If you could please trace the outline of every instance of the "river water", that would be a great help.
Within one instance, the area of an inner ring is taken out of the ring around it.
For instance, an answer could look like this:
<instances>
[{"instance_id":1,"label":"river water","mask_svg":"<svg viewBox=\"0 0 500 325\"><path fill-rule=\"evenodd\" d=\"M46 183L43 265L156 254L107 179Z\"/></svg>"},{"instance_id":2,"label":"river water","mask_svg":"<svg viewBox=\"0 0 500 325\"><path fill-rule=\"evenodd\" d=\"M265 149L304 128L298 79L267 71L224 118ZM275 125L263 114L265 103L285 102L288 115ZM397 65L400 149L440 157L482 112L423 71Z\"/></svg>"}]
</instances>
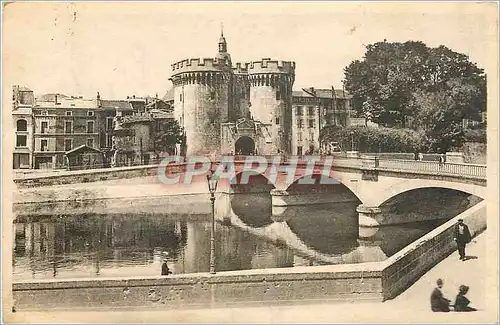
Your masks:
<instances>
[{"instance_id":1,"label":"river water","mask_svg":"<svg viewBox=\"0 0 500 325\"><path fill-rule=\"evenodd\" d=\"M160 275L162 262L165 258L174 274L204 272L209 271L211 214L177 214L152 215L131 213L131 214L41 215L24 216L16 219L14 226L13 267L13 280L63 278ZM232 216L223 220L218 218L216 224L216 271L303 266L380 261L385 259L447 220L430 221L381 227L377 229L358 229L356 207L359 203L333 203L302 207L289 207L281 217L272 216L270 202L266 196L259 195L262 200L257 200L249 194L232 200Z\"/></svg>"}]
</instances>

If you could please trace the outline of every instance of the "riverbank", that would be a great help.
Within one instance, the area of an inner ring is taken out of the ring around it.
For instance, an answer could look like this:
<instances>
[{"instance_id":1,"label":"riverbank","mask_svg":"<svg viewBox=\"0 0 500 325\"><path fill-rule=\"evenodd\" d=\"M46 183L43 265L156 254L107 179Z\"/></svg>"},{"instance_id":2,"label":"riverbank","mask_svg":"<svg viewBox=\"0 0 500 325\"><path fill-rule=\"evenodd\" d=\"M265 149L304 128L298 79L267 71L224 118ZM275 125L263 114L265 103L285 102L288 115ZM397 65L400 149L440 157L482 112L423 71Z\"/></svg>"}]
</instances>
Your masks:
<instances>
[{"instance_id":1,"label":"riverbank","mask_svg":"<svg viewBox=\"0 0 500 325\"><path fill-rule=\"evenodd\" d=\"M60 323L76 321L84 318L87 323L169 323L187 322L198 323L304 323L308 322L325 323L356 322L360 323L391 322L405 323L409 322L456 323L496 322L498 318L496 286L490 284L487 278L490 273L488 269L486 244L487 240L487 232L477 236L467 248L467 255L478 257L465 262L459 261L455 252L446 258L425 274L408 289L396 298L382 302L356 302L349 301L320 303L288 303L280 306L265 304L249 306L210 308L175 309L167 308L161 309L141 308L113 310L106 306L99 310L84 311L76 310L67 311L19 312L5 314L5 321L12 322ZM429 296L437 278L445 279L444 295L449 298L453 298L459 285L465 284L471 287L468 297L479 311L472 313L432 313L429 308ZM491 298L488 303L486 298Z\"/></svg>"}]
</instances>

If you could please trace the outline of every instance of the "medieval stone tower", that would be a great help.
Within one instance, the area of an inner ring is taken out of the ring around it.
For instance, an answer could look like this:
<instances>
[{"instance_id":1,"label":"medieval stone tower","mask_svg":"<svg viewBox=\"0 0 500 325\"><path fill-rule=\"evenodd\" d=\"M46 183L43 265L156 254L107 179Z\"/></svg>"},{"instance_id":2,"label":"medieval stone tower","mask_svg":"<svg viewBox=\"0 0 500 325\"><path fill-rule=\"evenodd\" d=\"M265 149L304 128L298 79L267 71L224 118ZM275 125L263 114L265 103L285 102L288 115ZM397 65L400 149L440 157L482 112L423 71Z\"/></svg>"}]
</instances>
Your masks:
<instances>
[{"instance_id":1,"label":"medieval stone tower","mask_svg":"<svg viewBox=\"0 0 500 325\"><path fill-rule=\"evenodd\" d=\"M250 100L251 104L250 111L252 118L261 122L271 124L271 135L273 143L272 153L280 152L289 153L291 150L291 120L292 88L294 81L295 62L290 62L274 61L270 59L263 59L260 61L255 61L250 63L248 70L248 76L250 83Z\"/></svg>"},{"instance_id":2,"label":"medieval stone tower","mask_svg":"<svg viewBox=\"0 0 500 325\"><path fill-rule=\"evenodd\" d=\"M185 130L186 138L185 155L206 154L226 154L231 152L245 154L260 154L291 153L291 108L292 90L295 74L295 62L277 61L269 59L247 63L237 63L233 68L225 37L221 32L218 47L218 54L213 58L190 58L172 64L172 75L170 79L174 87L174 116Z\"/></svg>"}]
</instances>

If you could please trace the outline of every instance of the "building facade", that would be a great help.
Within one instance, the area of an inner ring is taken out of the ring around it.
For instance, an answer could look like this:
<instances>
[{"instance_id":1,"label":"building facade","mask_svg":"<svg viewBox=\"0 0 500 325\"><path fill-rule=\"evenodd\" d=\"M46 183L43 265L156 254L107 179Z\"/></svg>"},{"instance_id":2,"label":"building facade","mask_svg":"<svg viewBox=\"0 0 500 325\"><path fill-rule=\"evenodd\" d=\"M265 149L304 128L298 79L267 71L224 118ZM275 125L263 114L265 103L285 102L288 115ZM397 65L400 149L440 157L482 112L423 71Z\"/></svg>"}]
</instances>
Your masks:
<instances>
[{"instance_id":1,"label":"building facade","mask_svg":"<svg viewBox=\"0 0 500 325\"><path fill-rule=\"evenodd\" d=\"M15 134L15 145L13 155L13 169L29 168L40 169L51 169L68 168L75 169L105 167L109 167L116 153L115 136L116 120L134 116L154 115L158 118L166 118L156 116L170 109L170 104L157 98L141 98L130 96L123 100L102 100L98 92L95 99L83 99L82 97L66 96L62 94L46 94L36 98L33 91L25 87L13 86L13 108L12 112ZM86 166L76 166L75 162L81 160ZM102 158L90 160L84 157L96 157L102 154Z\"/></svg>"},{"instance_id":2,"label":"building facade","mask_svg":"<svg viewBox=\"0 0 500 325\"><path fill-rule=\"evenodd\" d=\"M166 130L166 121L173 120L173 114L165 110L153 108L146 113L140 113L136 115L117 118L114 131L113 154L111 165L116 166L147 165L159 158L161 152L165 152L163 148L156 147L155 136ZM171 148L166 148L166 153L170 154L175 153L175 144Z\"/></svg>"},{"instance_id":3,"label":"building facade","mask_svg":"<svg viewBox=\"0 0 500 325\"><path fill-rule=\"evenodd\" d=\"M15 144L13 154L13 169L28 169L33 167L34 133L33 112L33 108L35 101L33 91L27 88L18 86L13 86L13 109L12 113L13 121L13 125L15 132Z\"/></svg>"},{"instance_id":4,"label":"building facade","mask_svg":"<svg viewBox=\"0 0 500 325\"><path fill-rule=\"evenodd\" d=\"M351 122L351 107L350 100L352 96L341 90L329 89L317 89L311 87L301 89L303 90L293 92L291 113L292 117L292 154L303 155L317 152L324 147L320 142L320 131L323 127L332 125L343 126L349 126Z\"/></svg>"},{"instance_id":5,"label":"building facade","mask_svg":"<svg viewBox=\"0 0 500 325\"><path fill-rule=\"evenodd\" d=\"M291 121L292 88L295 77L295 63L290 61L278 61L267 58L246 63L238 63L233 66L224 36L221 34L217 55L213 58L198 58L186 59L172 64L172 72L174 116L186 133L186 154L226 154L232 152L270 154L281 152L291 153Z\"/></svg>"},{"instance_id":6,"label":"building facade","mask_svg":"<svg viewBox=\"0 0 500 325\"><path fill-rule=\"evenodd\" d=\"M34 153L33 168L39 169L64 168L67 164L65 157L65 153L83 145L97 149L100 147L100 143L98 127L100 122L100 109L98 106L98 101L94 99L84 99L80 97L66 97L60 98L56 94L53 101L37 101L33 109L34 131Z\"/></svg>"}]
</instances>

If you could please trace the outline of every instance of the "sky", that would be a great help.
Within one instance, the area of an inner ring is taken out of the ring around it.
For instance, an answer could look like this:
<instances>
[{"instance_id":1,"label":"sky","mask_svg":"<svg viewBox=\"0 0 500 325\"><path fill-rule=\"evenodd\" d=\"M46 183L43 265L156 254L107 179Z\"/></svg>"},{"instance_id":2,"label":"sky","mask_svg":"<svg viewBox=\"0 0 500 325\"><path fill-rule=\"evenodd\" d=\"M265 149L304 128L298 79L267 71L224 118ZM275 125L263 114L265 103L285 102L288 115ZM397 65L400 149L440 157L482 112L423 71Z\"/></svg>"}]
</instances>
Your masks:
<instances>
[{"instance_id":1,"label":"sky","mask_svg":"<svg viewBox=\"0 0 500 325\"><path fill-rule=\"evenodd\" d=\"M13 3L6 6L3 13L3 83L5 92L16 83L34 90L36 96L47 93L60 93L94 98L99 90L102 98L111 99L158 94L162 96L170 87L171 64L186 58L215 57L222 22L233 63L251 61L268 58L296 61L296 75L294 87L341 88L344 68L352 61L363 57L366 45L379 41L402 42L409 40L419 40L432 47L444 45L455 51L469 55L470 59L488 72L497 47L496 4L454 3L386 3L298 2L210 3L194 2L104 3L75 2L71 3Z\"/></svg>"}]
</instances>

